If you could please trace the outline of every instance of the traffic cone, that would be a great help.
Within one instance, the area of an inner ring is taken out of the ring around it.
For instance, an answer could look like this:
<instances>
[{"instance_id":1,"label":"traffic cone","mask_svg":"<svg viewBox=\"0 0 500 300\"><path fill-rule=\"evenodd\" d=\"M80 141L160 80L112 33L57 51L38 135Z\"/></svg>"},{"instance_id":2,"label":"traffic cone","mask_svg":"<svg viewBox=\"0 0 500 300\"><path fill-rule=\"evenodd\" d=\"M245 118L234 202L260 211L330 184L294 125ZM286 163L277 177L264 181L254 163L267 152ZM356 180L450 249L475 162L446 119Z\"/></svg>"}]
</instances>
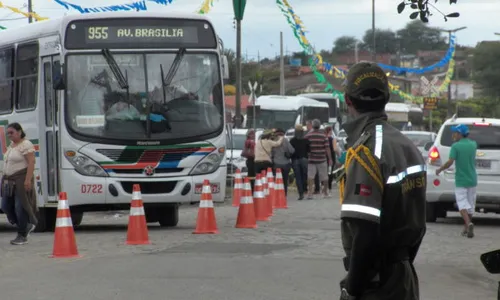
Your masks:
<instances>
[{"instance_id":1,"label":"traffic cone","mask_svg":"<svg viewBox=\"0 0 500 300\"><path fill-rule=\"evenodd\" d=\"M266 204L267 209L269 218L270 217L274 215L273 214L272 203L269 201L270 199L269 191L266 172L267 171L263 170L261 172L262 177L261 178Z\"/></svg>"},{"instance_id":2,"label":"traffic cone","mask_svg":"<svg viewBox=\"0 0 500 300\"><path fill-rule=\"evenodd\" d=\"M267 174L267 178L269 193L268 201L272 204L273 210L275 206L276 208L277 203L276 190L276 185L274 181L274 178L272 170L269 167Z\"/></svg>"},{"instance_id":3,"label":"traffic cone","mask_svg":"<svg viewBox=\"0 0 500 300\"><path fill-rule=\"evenodd\" d=\"M216 221L215 212L212 199L210 182L208 180L204 180L200 204L198 212L196 228L193 234L215 234L219 233L217 228Z\"/></svg>"},{"instance_id":4,"label":"traffic cone","mask_svg":"<svg viewBox=\"0 0 500 300\"><path fill-rule=\"evenodd\" d=\"M282 173L280 168L279 167L276 171L276 183L275 185L277 202L275 208L280 209L284 209L288 208L287 205L287 199L285 194Z\"/></svg>"},{"instance_id":5,"label":"traffic cone","mask_svg":"<svg viewBox=\"0 0 500 300\"><path fill-rule=\"evenodd\" d=\"M261 176L261 174L257 174L256 176L254 190L254 203L256 220L259 221L269 221L268 209L264 194Z\"/></svg>"},{"instance_id":6,"label":"traffic cone","mask_svg":"<svg viewBox=\"0 0 500 300\"><path fill-rule=\"evenodd\" d=\"M126 244L131 245L141 245L150 244L146 219L142 199L140 188L139 184L134 184L133 187L132 200L130 210Z\"/></svg>"},{"instance_id":7,"label":"traffic cone","mask_svg":"<svg viewBox=\"0 0 500 300\"><path fill-rule=\"evenodd\" d=\"M238 168L236 171L235 177L235 181L233 191L233 201L232 206L235 207L239 207L240 205L240 200L242 196L243 192L243 179L241 173L241 172Z\"/></svg>"},{"instance_id":8,"label":"traffic cone","mask_svg":"<svg viewBox=\"0 0 500 300\"><path fill-rule=\"evenodd\" d=\"M71 216L69 205L66 192L60 192L59 197L55 229L53 251L52 258L66 258L79 257Z\"/></svg>"},{"instance_id":9,"label":"traffic cone","mask_svg":"<svg viewBox=\"0 0 500 300\"><path fill-rule=\"evenodd\" d=\"M255 207L253 200L251 187L249 179L245 178L244 188L243 193L243 197L242 195L238 213L237 220L235 227L238 228L257 228L256 220Z\"/></svg>"}]
</instances>

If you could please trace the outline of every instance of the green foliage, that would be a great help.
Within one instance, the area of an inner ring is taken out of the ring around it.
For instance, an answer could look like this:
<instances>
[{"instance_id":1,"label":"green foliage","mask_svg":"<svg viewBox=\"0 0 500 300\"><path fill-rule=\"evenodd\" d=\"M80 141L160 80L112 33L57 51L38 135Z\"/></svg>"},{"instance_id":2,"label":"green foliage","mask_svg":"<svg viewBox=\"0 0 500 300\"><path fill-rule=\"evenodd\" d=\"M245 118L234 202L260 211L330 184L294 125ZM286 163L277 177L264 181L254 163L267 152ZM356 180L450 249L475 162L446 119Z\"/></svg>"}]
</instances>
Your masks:
<instances>
[{"instance_id":1,"label":"green foliage","mask_svg":"<svg viewBox=\"0 0 500 300\"><path fill-rule=\"evenodd\" d=\"M398 52L400 44L400 40L396 37L396 33L389 29L384 30L382 29L375 29L375 45L377 53L387 53L394 54ZM365 33L362 39L364 44L364 48L372 53L373 49L372 48L373 34L371 29L365 31Z\"/></svg>"},{"instance_id":2,"label":"green foliage","mask_svg":"<svg viewBox=\"0 0 500 300\"><path fill-rule=\"evenodd\" d=\"M334 46L332 52L334 52L340 54L347 53L351 52L355 50L355 43L357 42L357 38L354 36L341 36L334 41Z\"/></svg>"},{"instance_id":3,"label":"green foliage","mask_svg":"<svg viewBox=\"0 0 500 300\"><path fill-rule=\"evenodd\" d=\"M473 68L474 66L473 77L474 81L480 85L483 91L482 91L485 96L495 97L500 96L500 46L500 42L482 42L477 45L474 51L473 58Z\"/></svg>"},{"instance_id":4,"label":"green foliage","mask_svg":"<svg viewBox=\"0 0 500 300\"><path fill-rule=\"evenodd\" d=\"M404 0L397 5L397 10L400 15L405 9L407 7L413 11L409 16L410 19L415 19L419 18L421 22L428 23L429 21L429 17L433 15L432 10L439 13L443 16L445 21L448 21L448 18L456 18L461 15L457 12L446 14L442 12L434 6L430 0ZM455 4L459 1L457 0L449 0L450 5ZM434 3L438 2L438 0L434 0Z\"/></svg>"}]
</instances>

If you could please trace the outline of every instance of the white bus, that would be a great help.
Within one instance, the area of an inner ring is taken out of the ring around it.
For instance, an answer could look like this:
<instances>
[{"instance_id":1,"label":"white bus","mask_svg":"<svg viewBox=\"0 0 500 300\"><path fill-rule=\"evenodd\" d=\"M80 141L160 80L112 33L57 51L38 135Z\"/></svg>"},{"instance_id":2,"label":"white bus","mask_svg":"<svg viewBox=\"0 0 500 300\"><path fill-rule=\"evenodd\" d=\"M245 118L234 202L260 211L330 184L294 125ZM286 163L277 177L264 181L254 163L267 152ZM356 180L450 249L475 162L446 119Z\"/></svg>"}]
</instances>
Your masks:
<instances>
[{"instance_id":1,"label":"white bus","mask_svg":"<svg viewBox=\"0 0 500 300\"><path fill-rule=\"evenodd\" d=\"M328 123L329 115L329 107L327 103L314 100L309 98L297 96L287 96L265 95L257 98L256 103L257 110L256 117L256 128L280 128L287 130L298 124L305 125L306 121L315 119L319 119L323 123ZM253 105L247 108L246 128L252 128L253 124Z\"/></svg>"},{"instance_id":2,"label":"white bus","mask_svg":"<svg viewBox=\"0 0 500 300\"><path fill-rule=\"evenodd\" d=\"M388 102L385 108L386 113L388 117L388 122L397 128L401 130L408 130L408 124L411 123L411 128L414 130L423 130L424 126L423 117L423 110L415 105L403 103Z\"/></svg>"},{"instance_id":3,"label":"white bus","mask_svg":"<svg viewBox=\"0 0 500 300\"><path fill-rule=\"evenodd\" d=\"M128 209L131 201L133 184L140 184L147 222L159 222L161 226L176 226L178 222L178 208L180 203L199 202L203 179L211 181L214 201L223 201L225 196L226 165L225 154L226 131L224 117L222 79L227 76L227 60L222 54L223 47L210 21L203 16L144 12L111 12L67 16L0 32L0 122L2 154L0 167L3 171L3 156L10 141L5 135L7 123L19 122L36 148L36 168L37 202L40 210L38 231L54 230L58 191L67 191L74 224L80 224L84 212L92 211Z\"/></svg>"}]
</instances>

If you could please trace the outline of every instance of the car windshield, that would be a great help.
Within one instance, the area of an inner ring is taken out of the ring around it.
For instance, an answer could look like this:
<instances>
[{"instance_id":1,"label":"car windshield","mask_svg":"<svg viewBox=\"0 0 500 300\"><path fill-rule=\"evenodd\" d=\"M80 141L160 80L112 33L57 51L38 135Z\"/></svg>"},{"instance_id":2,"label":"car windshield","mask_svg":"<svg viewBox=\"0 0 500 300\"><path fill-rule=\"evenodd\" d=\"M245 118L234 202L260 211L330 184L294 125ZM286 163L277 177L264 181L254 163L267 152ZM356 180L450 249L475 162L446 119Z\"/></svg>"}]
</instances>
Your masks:
<instances>
[{"instance_id":1,"label":"car windshield","mask_svg":"<svg viewBox=\"0 0 500 300\"><path fill-rule=\"evenodd\" d=\"M94 54L72 54L67 57L67 78L66 123L70 130L83 135L111 140L163 140L187 138L210 134L219 130L223 125L222 113L223 109L220 74L217 56L211 53L197 54L184 54L179 58L178 53L155 53L111 54L120 72L125 78L125 84L117 78L113 65L100 53ZM171 68L177 55L179 63L177 68Z\"/></svg>"},{"instance_id":2,"label":"car windshield","mask_svg":"<svg viewBox=\"0 0 500 300\"><path fill-rule=\"evenodd\" d=\"M415 146L420 147L424 147L427 143L432 142L433 142L432 135L430 134L417 133L403 132L405 131L401 132L408 137L414 144Z\"/></svg>"},{"instance_id":3,"label":"car windshield","mask_svg":"<svg viewBox=\"0 0 500 300\"><path fill-rule=\"evenodd\" d=\"M232 144L228 139L227 148L230 149L239 150L243 150L246 138L246 135L237 134L233 134L232 137Z\"/></svg>"},{"instance_id":4,"label":"car windshield","mask_svg":"<svg viewBox=\"0 0 500 300\"><path fill-rule=\"evenodd\" d=\"M467 125L469 128L469 138L475 141L478 145L478 149L500 149L500 126L481 126ZM441 139L441 144L444 146L451 146L453 143L451 127L456 125L447 125L444 127Z\"/></svg>"}]
</instances>

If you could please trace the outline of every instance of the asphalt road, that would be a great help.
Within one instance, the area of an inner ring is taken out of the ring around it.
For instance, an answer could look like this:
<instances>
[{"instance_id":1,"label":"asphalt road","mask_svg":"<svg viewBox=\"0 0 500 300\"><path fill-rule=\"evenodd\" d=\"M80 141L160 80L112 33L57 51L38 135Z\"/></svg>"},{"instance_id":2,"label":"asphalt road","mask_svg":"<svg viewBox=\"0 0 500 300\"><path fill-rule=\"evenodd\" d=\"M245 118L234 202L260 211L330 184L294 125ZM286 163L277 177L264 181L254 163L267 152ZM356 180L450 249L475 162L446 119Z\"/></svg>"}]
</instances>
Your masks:
<instances>
[{"instance_id":1,"label":"asphalt road","mask_svg":"<svg viewBox=\"0 0 500 300\"><path fill-rule=\"evenodd\" d=\"M97 213L85 215L82 225L76 232L81 259L49 259L52 250L53 236L49 233L34 233L26 246L13 246L8 243L16 233L3 221L0 228L0 287L1 299L40 300L44 299L105 300L159 299L178 300L270 300L317 300L338 299L338 283L344 275L341 259L343 255L340 240L339 204L336 197L331 199L320 199L299 202L294 199L289 200L290 209L277 211L270 222L260 223L258 229L234 229L237 209L229 206L216 206L216 213L220 235L193 235L197 210L196 206L183 208L179 227L166 230L152 225L149 232L152 245L142 246L125 246L127 216L122 214ZM487 215L477 222L475 239L467 239L460 236L461 225L457 217L448 218L444 223L428 224L428 232L416 263L421 285L421 300L445 300L496 299L496 277L486 273L479 260L480 253L498 248L500 219Z\"/></svg>"}]
</instances>

